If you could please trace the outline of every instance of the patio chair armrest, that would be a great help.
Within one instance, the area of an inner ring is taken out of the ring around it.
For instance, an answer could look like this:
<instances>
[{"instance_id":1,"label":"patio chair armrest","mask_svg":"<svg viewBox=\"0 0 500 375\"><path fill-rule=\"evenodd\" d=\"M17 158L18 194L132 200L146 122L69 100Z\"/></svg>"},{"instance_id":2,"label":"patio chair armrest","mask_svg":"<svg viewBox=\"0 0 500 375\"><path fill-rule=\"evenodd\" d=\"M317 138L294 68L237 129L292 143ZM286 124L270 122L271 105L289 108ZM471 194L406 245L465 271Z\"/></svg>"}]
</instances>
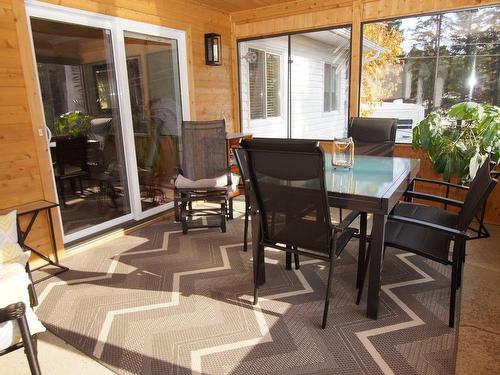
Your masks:
<instances>
[{"instance_id":1,"label":"patio chair armrest","mask_svg":"<svg viewBox=\"0 0 500 375\"><path fill-rule=\"evenodd\" d=\"M440 203L447 204L452 206L461 207L463 206L464 202L457 200L449 198L447 198L436 195L425 193L417 192L409 190L410 191L406 191L403 195L406 197L410 197L413 198L422 199L430 201L434 201Z\"/></svg>"},{"instance_id":2,"label":"patio chair armrest","mask_svg":"<svg viewBox=\"0 0 500 375\"><path fill-rule=\"evenodd\" d=\"M360 212L358 211L351 211L339 224L333 227L333 229L337 232L341 232L348 228L357 217L359 216Z\"/></svg>"},{"instance_id":3,"label":"patio chair armrest","mask_svg":"<svg viewBox=\"0 0 500 375\"><path fill-rule=\"evenodd\" d=\"M406 224L414 225L441 232L449 235L455 237L460 237L464 239L469 239L469 235L464 231L462 231L452 228L424 221L402 216L393 215L389 215L388 220L400 222Z\"/></svg>"},{"instance_id":4,"label":"patio chair armrest","mask_svg":"<svg viewBox=\"0 0 500 375\"><path fill-rule=\"evenodd\" d=\"M469 187L463 185L455 184L449 182L431 179L417 177L413 179L415 180L414 181L427 183L434 184L442 185L456 188L464 190L469 190Z\"/></svg>"},{"instance_id":5,"label":"patio chair armrest","mask_svg":"<svg viewBox=\"0 0 500 375\"><path fill-rule=\"evenodd\" d=\"M0 309L0 323L3 323L11 320L15 320L19 319L23 316L25 315L26 307L24 303L22 302L18 302L5 306L7 307L1 308Z\"/></svg>"}]
</instances>

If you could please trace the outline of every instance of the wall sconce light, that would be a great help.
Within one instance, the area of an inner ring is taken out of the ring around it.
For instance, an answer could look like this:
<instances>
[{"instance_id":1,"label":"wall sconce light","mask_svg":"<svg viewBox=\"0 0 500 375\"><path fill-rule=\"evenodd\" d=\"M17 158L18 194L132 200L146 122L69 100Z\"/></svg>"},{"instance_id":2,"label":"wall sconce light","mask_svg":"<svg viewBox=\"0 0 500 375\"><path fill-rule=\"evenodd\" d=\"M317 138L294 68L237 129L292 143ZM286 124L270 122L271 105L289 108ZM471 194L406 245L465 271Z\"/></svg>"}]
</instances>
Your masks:
<instances>
[{"instance_id":1,"label":"wall sconce light","mask_svg":"<svg viewBox=\"0 0 500 375\"><path fill-rule=\"evenodd\" d=\"M206 65L222 65L221 42L221 35L214 33L206 33L205 36L205 51Z\"/></svg>"}]
</instances>

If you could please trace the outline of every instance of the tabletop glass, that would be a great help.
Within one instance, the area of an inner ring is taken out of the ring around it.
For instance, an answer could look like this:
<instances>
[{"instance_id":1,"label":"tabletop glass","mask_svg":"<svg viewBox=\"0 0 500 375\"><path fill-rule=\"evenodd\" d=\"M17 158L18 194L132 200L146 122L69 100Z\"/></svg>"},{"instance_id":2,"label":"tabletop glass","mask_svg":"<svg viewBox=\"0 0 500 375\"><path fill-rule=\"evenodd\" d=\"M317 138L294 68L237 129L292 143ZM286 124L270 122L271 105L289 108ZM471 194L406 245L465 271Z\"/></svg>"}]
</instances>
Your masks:
<instances>
[{"instance_id":1,"label":"tabletop glass","mask_svg":"<svg viewBox=\"0 0 500 375\"><path fill-rule=\"evenodd\" d=\"M364 196L378 198L382 198L394 185L402 176L406 176L415 168L419 166L419 160L415 159L392 157L384 157L361 155L356 155L355 158L353 168L349 169L341 168L334 168L331 163L331 154L325 152L325 178L326 188L328 192Z\"/></svg>"}]
</instances>

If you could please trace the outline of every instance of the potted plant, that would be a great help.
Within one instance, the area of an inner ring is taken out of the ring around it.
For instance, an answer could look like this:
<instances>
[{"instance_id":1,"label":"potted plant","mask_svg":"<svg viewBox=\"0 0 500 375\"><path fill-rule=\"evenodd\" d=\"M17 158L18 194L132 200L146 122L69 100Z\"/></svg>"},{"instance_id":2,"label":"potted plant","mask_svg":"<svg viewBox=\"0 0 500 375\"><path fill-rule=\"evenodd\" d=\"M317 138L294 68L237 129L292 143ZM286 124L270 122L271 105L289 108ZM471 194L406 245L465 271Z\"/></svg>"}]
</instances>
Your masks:
<instances>
[{"instance_id":1,"label":"potted plant","mask_svg":"<svg viewBox=\"0 0 500 375\"><path fill-rule=\"evenodd\" d=\"M59 116L59 118L55 121L53 129L53 136L56 138L69 138L84 137L88 135L91 129L91 116L87 115L82 112L78 111L71 111L73 112L68 112Z\"/></svg>"},{"instance_id":2,"label":"potted plant","mask_svg":"<svg viewBox=\"0 0 500 375\"><path fill-rule=\"evenodd\" d=\"M453 106L445 113L438 111L432 112L413 129L413 146L427 151L436 172L443 174L445 180L449 182L452 176L456 176L459 182L465 183L473 179L478 169L489 154L494 162L498 163L500 156L500 108L489 104L480 104L473 102L462 102Z\"/></svg>"}]
</instances>

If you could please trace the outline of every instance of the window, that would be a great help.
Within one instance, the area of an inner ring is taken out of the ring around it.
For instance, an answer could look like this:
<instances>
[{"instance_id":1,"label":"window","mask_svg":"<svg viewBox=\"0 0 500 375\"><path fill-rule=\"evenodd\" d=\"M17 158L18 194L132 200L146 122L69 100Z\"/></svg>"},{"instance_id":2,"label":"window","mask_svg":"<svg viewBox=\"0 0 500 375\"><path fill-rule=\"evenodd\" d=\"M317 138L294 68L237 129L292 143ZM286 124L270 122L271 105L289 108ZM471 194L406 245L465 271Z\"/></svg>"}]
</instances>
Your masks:
<instances>
[{"instance_id":1,"label":"window","mask_svg":"<svg viewBox=\"0 0 500 375\"><path fill-rule=\"evenodd\" d=\"M324 112L329 112L338 110L338 90L337 83L338 82L337 75L337 67L329 63L325 63L324 68Z\"/></svg>"},{"instance_id":2,"label":"window","mask_svg":"<svg viewBox=\"0 0 500 375\"><path fill-rule=\"evenodd\" d=\"M497 23L500 16L500 6L445 13L429 16L410 17L395 20L369 23L363 25L363 54L361 82L360 112L362 116L399 118L397 141L407 143L412 142L412 129L431 111L440 109L447 110L454 104L464 101L485 102L496 105L500 104L499 86L500 88L500 28Z\"/></svg>"},{"instance_id":3,"label":"window","mask_svg":"<svg viewBox=\"0 0 500 375\"><path fill-rule=\"evenodd\" d=\"M240 118L242 131L250 133L255 137L326 140L345 137L347 133L348 113L351 34L351 27L339 27L334 29L311 31L248 40L238 41L239 70Z\"/></svg>"},{"instance_id":4,"label":"window","mask_svg":"<svg viewBox=\"0 0 500 375\"><path fill-rule=\"evenodd\" d=\"M249 79L250 101L250 119L264 119L270 117L279 117L281 114L280 91L281 87L280 80L280 70L281 60L279 55L251 48L249 48L249 53L251 57L249 64Z\"/></svg>"}]
</instances>

